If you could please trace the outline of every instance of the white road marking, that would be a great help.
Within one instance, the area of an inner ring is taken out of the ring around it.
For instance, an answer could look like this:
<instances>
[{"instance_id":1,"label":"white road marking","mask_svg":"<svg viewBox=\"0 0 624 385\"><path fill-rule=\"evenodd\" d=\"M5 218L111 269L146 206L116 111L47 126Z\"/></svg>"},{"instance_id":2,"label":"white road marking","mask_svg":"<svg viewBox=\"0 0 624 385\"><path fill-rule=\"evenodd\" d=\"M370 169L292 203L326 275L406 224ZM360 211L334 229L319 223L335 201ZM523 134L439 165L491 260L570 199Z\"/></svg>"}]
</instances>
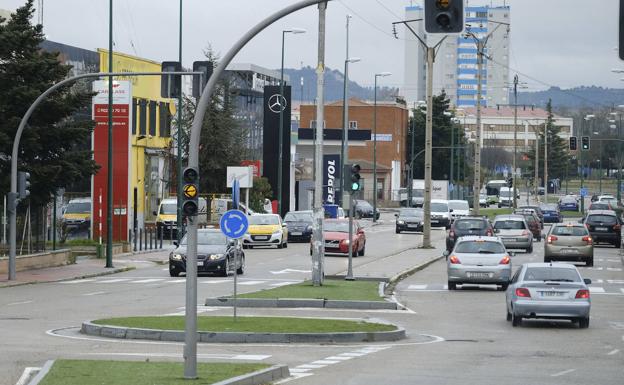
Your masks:
<instances>
[{"instance_id":1,"label":"white road marking","mask_svg":"<svg viewBox=\"0 0 624 385\"><path fill-rule=\"evenodd\" d=\"M152 279L146 279L134 281L131 282L133 283L147 283L163 281L165 279L159 278L154 278Z\"/></svg>"},{"instance_id":2,"label":"white road marking","mask_svg":"<svg viewBox=\"0 0 624 385\"><path fill-rule=\"evenodd\" d=\"M621 272L622 270L622 268L615 268L607 267L606 270L611 271L616 271Z\"/></svg>"},{"instance_id":3,"label":"white road marking","mask_svg":"<svg viewBox=\"0 0 624 385\"><path fill-rule=\"evenodd\" d=\"M623 295L624 293L624 288L620 288L620 290L622 293Z\"/></svg>"},{"instance_id":4,"label":"white road marking","mask_svg":"<svg viewBox=\"0 0 624 385\"><path fill-rule=\"evenodd\" d=\"M278 271L270 271L271 273L275 275L293 273L309 273L312 271L308 270L307 270L287 269L289 268Z\"/></svg>"},{"instance_id":5,"label":"white road marking","mask_svg":"<svg viewBox=\"0 0 624 385\"><path fill-rule=\"evenodd\" d=\"M186 279L179 279L177 280L172 280L166 281L169 283L179 283L186 282Z\"/></svg>"},{"instance_id":6,"label":"white road marking","mask_svg":"<svg viewBox=\"0 0 624 385\"><path fill-rule=\"evenodd\" d=\"M309 369L301 369L293 368L288 370L290 371L288 372L293 373L303 373L308 372L311 370Z\"/></svg>"},{"instance_id":7,"label":"white road marking","mask_svg":"<svg viewBox=\"0 0 624 385\"><path fill-rule=\"evenodd\" d=\"M350 360L354 358L355 357L343 356L329 356L331 357L327 357L326 360L343 361Z\"/></svg>"},{"instance_id":8,"label":"white road marking","mask_svg":"<svg viewBox=\"0 0 624 385\"><path fill-rule=\"evenodd\" d=\"M368 353L356 353L352 352L354 353L342 353L338 356L351 357L360 357L365 355Z\"/></svg>"},{"instance_id":9,"label":"white road marking","mask_svg":"<svg viewBox=\"0 0 624 385\"><path fill-rule=\"evenodd\" d=\"M104 284L113 283L129 281L131 279L129 278L122 278L124 279L119 279L101 280L97 281L97 283L106 283Z\"/></svg>"},{"instance_id":10,"label":"white road marking","mask_svg":"<svg viewBox=\"0 0 624 385\"><path fill-rule=\"evenodd\" d=\"M576 369L570 369L563 371L550 375L553 377L563 376L563 375L576 371Z\"/></svg>"},{"instance_id":11,"label":"white road marking","mask_svg":"<svg viewBox=\"0 0 624 385\"><path fill-rule=\"evenodd\" d=\"M619 352L621 351L619 349L615 349L610 352L606 354L609 355L614 355L618 353Z\"/></svg>"},{"instance_id":12,"label":"white road marking","mask_svg":"<svg viewBox=\"0 0 624 385\"><path fill-rule=\"evenodd\" d=\"M76 280L68 281L59 282L62 284L76 284L88 282L95 281L95 279L80 279Z\"/></svg>"},{"instance_id":13,"label":"white road marking","mask_svg":"<svg viewBox=\"0 0 624 385\"><path fill-rule=\"evenodd\" d=\"M265 283L267 281L248 281L244 282L240 282L237 284L241 285L245 285L243 286L250 285L256 285Z\"/></svg>"},{"instance_id":14,"label":"white road marking","mask_svg":"<svg viewBox=\"0 0 624 385\"><path fill-rule=\"evenodd\" d=\"M313 361L311 364L316 365L329 365L338 363L340 361L337 361L324 359L322 360Z\"/></svg>"},{"instance_id":15,"label":"white road marking","mask_svg":"<svg viewBox=\"0 0 624 385\"><path fill-rule=\"evenodd\" d=\"M208 281L202 281L199 283L206 284L218 284L223 283L230 282L230 280L212 280Z\"/></svg>"},{"instance_id":16,"label":"white road marking","mask_svg":"<svg viewBox=\"0 0 624 385\"><path fill-rule=\"evenodd\" d=\"M602 271L603 269L603 267L589 267L586 269L591 270Z\"/></svg>"},{"instance_id":17,"label":"white road marking","mask_svg":"<svg viewBox=\"0 0 624 385\"><path fill-rule=\"evenodd\" d=\"M31 378L33 373L36 372L40 371L42 369L39 367L26 367L17 382L16 385L25 385L30 382L29 381Z\"/></svg>"},{"instance_id":18,"label":"white road marking","mask_svg":"<svg viewBox=\"0 0 624 385\"><path fill-rule=\"evenodd\" d=\"M605 293L605 289L602 287L589 287L590 294L591 293Z\"/></svg>"},{"instance_id":19,"label":"white road marking","mask_svg":"<svg viewBox=\"0 0 624 385\"><path fill-rule=\"evenodd\" d=\"M32 303L35 301L31 300L27 300L29 301L16 302L7 304L6 306L9 306L18 305Z\"/></svg>"},{"instance_id":20,"label":"white road marking","mask_svg":"<svg viewBox=\"0 0 624 385\"><path fill-rule=\"evenodd\" d=\"M268 286L274 287L278 287L295 284L302 282L300 281L293 281L291 282L287 281L285 282L280 282L271 284Z\"/></svg>"},{"instance_id":21,"label":"white road marking","mask_svg":"<svg viewBox=\"0 0 624 385\"><path fill-rule=\"evenodd\" d=\"M307 364L303 364L298 366L295 368L304 369L317 369L322 368L327 366L328 365L323 365Z\"/></svg>"},{"instance_id":22,"label":"white road marking","mask_svg":"<svg viewBox=\"0 0 624 385\"><path fill-rule=\"evenodd\" d=\"M610 284L624 284L624 280L608 280L606 281Z\"/></svg>"},{"instance_id":23,"label":"white road marking","mask_svg":"<svg viewBox=\"0 0 624 385\"><path fill-rule=\"evenodd\" d=\"M92 296L97 295L104 294L107 292L101 291L97 291L99 292L94 292L82 294L84 296Z\"/></svg>"},{"instance_id":24,"label":"white road marking","mask_svg":"<svg viewBox=\"0 0 624 385\"><path fill-rule=\"evenodd\" d=\"M416 284L418 285L409 285L407 290L422 290L426 289L428 285Z\"/></svg>"},{"instance_id":25,"label":"white road marking","mask_svg":"<svg viewBox=\"0 0 624 385\"><path fill-rule=\"evenodd\" d=\"M593 282L594 284L594 282L600 284L604 283L603 279L597 279L597 280Z\"/></svg>"},{"instance_id":26,"label":"white road marking","mask_svg":"<svg viewBox=\"0 0 624 385\"><path fill-rule=\"evenodd\" d=\"M216 359L248 360L251 361L260 361L265 360L271 357L271 355L256 355L234 354L197 354L197 358ZM141 353L119 352L109 352L111 353L104 352L102 353L91 352L87 353L82 354L101 356L121 356L144 357L167 357L176 358L181 355L178 353Z\"/></svg>"}]
</instances>

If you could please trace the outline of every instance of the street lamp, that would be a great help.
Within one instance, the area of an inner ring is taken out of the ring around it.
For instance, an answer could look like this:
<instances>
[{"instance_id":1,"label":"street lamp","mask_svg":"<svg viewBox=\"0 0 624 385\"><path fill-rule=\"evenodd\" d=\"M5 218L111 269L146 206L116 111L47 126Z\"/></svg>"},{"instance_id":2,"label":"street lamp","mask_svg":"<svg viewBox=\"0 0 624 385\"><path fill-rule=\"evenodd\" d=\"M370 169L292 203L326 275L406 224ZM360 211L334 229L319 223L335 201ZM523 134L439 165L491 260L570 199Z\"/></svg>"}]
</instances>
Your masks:
<instances>
[{"instance_id":1,"label":"street lamp","mask_svg":"<svg viewBox=\"0 0 624 385\"><path fill-rule=\"evenodd\" d=\"M307 30L296 28L291 29L281 31L282 32L281 62L280 85L280 102L279 125L279 134L278 157L278 215L282 213L282 172L283 164L282 166L283 154L283 110L287 107L281 103L285 102L284 95L284 50L285 36L287 33L298 34L305 33Z\"/></svg>"},{"instance_id":2,"label":"street lamp","mask_svg":"<svg viewBox=\"0 0 624 385\"><path fill-rule=\"evenodd\" d=\"M583 150L581 146L581 150L579 152L579 161L581 168L581 188L585 187L584 186L584 175L583 162L582 158ZM585 126L584 122L586 121L588 122L595 117L593 114L588 114L583 118L584 120L581 129L581 134L580 136L582 137L584 133L584 126ZM581 196L581 213L585 212L584 211L584 205L585 197Z\"/></svg>"},{"instance_id":3,"label":"street lamp","mask_svg":"<svg viewBox=\"0 0 624 385\"><path fill-rule=\"evenodd\" d=\"M343 103L343 126L342 145L341 149L342 153L340 163L340 172L344 173L344 164L348 164L348 137L349 125L348 102L348 63L355 63L361 61L361 59L355 57L345 59L344 70L344 80ZM342 191L342 204L344 208L347 197L347 191ZM341 175L343 182L346 175ZM341 186L345 186L344 182ZM351 210L349 203L349 210ZM347 26L348 24L348 18L347 20Z\"/></svg>"},{"instance_id":4,"label":"street lamp","mask_svg":"<svg viewBox=\"0 0 624 385\"><path fill-rule=\"evenodd\" d=\"M384 77L392 75L390 72L382 72L374 74L374 99L373 122L373 182L373 222L376 222L377 204L377 168L376 155L377 137L376 124L377 96L377 81L378 77Z\"/></svg>"},{"instance_id":5,"label":"street lamp","mask_svg":"<svg viewBox=\"0 0 624 385\"><path fill-rule=\"evenodd\" d=\"M620 134L621 136L622 116L622 112L616 112L611 114L613 114L619 117L619 122L617 135L618 141L618 162L617 185L616 189L617 193L617 201L621 203L621 185L622 163L622 154L621 141ZM616 107L620 109L624 108L624 105L619 105Z\"/></svg>"}]
</instances>

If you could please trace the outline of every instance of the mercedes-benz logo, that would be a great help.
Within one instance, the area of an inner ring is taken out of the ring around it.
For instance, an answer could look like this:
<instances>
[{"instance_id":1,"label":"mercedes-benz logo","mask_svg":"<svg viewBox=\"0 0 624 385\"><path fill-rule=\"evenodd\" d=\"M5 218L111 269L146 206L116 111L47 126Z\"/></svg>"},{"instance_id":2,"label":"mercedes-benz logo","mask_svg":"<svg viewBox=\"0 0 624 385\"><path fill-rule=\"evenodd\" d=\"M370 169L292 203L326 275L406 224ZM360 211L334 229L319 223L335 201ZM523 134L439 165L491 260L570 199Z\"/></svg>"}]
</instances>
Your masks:
<instances>
[{"instance_id":1,"label":"mercedes-benz logo","mask_svg":"<svg viewBox=\"0 0 624 385\"><path fill-rule=\"evenodd\" d=\"M268 102L268 106L271 111L275 113L280 113L280 112L285 110L287 105L287 103L286 99L283 95L277 94L275 94L270 97Z\"/></svg>"}]
</instances>

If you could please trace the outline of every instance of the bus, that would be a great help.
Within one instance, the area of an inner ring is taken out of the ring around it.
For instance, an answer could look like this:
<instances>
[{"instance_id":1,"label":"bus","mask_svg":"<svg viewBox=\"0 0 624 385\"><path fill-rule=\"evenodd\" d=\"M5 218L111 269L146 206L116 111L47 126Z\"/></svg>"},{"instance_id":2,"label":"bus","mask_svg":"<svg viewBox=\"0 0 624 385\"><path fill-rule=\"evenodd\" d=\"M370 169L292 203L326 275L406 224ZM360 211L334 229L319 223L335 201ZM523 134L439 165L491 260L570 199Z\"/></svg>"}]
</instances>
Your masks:
<instances>
[{"instance_id":1,"label":"bus","mask_svg":"<svg viewBox=\"0 0 624 385\"><path fill-rule=\"evenodd\" d=\"M501 187L508 187L507 180L492 180L486 183L486 191L488 204L498 204L499 200L500 190Z\"/></svg>"}]
</instances>

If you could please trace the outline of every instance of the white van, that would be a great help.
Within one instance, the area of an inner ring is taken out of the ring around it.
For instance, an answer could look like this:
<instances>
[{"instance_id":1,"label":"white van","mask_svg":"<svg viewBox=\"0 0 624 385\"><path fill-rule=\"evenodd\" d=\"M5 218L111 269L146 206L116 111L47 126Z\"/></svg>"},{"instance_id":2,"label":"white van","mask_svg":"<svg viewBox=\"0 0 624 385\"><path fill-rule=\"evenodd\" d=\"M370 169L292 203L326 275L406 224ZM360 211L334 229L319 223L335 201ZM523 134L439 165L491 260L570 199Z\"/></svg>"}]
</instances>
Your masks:
<instances>
[{"instance_id":1,"label":"white van","mask_svg":"<svg viewBox=\"0 0 624 385\"><path fill-rule=\"evenodd\" d=\"M505 207L512 207L513 205L513 188L507 187L500 187L499 192L498 208Z\"/></svg>"}]
</instances>

